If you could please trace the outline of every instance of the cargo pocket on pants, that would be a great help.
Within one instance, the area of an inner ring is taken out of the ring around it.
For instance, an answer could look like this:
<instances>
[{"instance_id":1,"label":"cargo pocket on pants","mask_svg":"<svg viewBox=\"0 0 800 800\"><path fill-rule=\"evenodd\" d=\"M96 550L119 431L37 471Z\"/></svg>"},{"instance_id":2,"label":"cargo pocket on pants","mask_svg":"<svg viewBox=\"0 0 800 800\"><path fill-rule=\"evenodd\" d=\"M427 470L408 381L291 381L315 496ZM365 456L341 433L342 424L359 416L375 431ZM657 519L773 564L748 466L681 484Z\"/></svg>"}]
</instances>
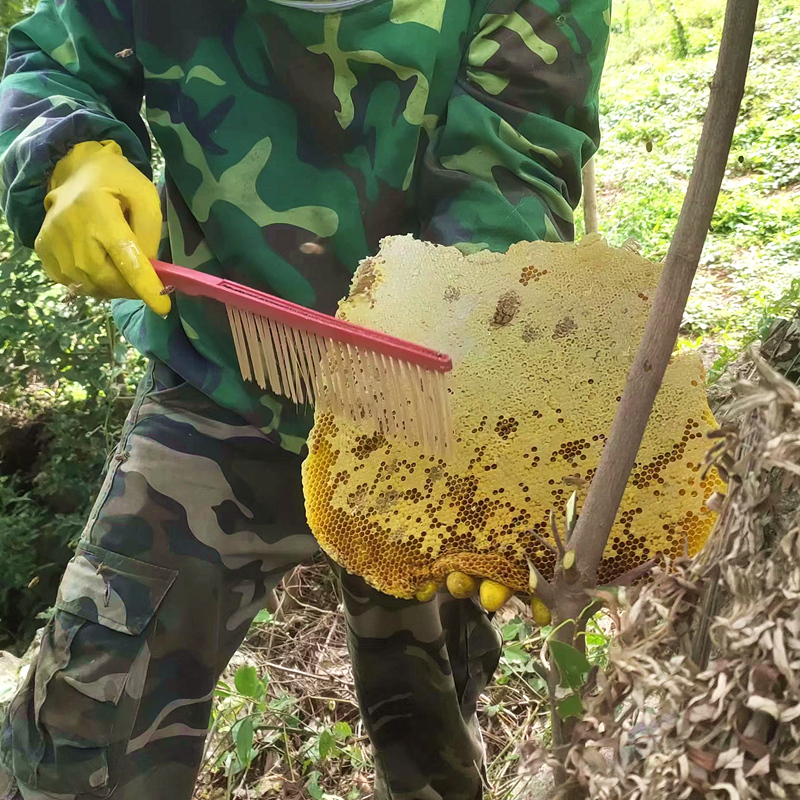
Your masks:
<instances>
[{"instance_id":1,"label":"cargo pocket on pants","mask_svg":"<svg viewBox=\"0 0 800 800\"><path fill-rule=\"evenodd\" d=\"M46 628L36 666L10 708L3 739L4 758L20 782L47 793L107 797L116 786L141 697L149 660L146 630L178 572L131 559L83 542L67 567L59 589L55 616Z\"/></svg>"}]
</instances>

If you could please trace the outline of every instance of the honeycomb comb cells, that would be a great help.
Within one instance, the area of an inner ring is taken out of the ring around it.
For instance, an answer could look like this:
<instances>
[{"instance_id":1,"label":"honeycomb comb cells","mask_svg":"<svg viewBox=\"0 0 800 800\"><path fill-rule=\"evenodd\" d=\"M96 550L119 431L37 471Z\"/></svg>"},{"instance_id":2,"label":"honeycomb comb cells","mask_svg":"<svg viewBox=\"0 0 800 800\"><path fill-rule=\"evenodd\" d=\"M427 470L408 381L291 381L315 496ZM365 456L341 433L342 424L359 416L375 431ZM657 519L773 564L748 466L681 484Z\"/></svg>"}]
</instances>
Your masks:
<instances>
[{"instance_id":1,"label":"honeycomb comb cells","mask_svg":"<svg viewBox=\"0 0 800 800\"><path fill-rule=\"evenodd\" d=\"M308 522L323 547L336 561L388 594L409 598L428 581L442 582L454 569L526 591L529 558L546 577L553 575L554 555L541 541L550 541L550 513L562 518L570 496L577 490L580 505L593 476L644 326L661 268L626 249L609 248L599 237L588 237L581 244L520 243L504 254L485 252L466 257L457 250L397 236L383 241L379 255L355 275L350 297L340 305L340 317L398 336L410 336L453 357L449 396L455 439L447 456L431 455L409 444L371 435L327 413L318 413L303 471ZM703 365L695 355L675 355L664 381L600 567L598 579L605 583L656 555L695 554L705 540L715 517L705 502L723 484L714 472L704 474L705 435L716 426L706 401Z\"/></svg>"}]
</instances>

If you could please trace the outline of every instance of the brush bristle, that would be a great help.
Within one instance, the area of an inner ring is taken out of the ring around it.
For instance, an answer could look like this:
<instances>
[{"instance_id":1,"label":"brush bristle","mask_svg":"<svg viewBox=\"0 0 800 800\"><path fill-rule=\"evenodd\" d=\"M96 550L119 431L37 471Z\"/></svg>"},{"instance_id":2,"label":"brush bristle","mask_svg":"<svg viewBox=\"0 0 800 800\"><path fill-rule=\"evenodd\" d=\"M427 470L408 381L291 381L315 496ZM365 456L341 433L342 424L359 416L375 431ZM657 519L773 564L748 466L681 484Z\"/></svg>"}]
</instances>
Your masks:
<instances>
[{"instance_id":1,"label":"brush bristle","mask_svg":"<svg viewBox=\"0 0 800 800\"><path fill-rule=\"evenodd\" d=\"M265 317L228 306L227 310L241 373L245 380L254 380L260 387L290 399L298 405L307 404L391 437L404 439L433 454L445 454L453 446L445 375L371 350L342 343L289 327Z\"/></svg>"}]
</instances>

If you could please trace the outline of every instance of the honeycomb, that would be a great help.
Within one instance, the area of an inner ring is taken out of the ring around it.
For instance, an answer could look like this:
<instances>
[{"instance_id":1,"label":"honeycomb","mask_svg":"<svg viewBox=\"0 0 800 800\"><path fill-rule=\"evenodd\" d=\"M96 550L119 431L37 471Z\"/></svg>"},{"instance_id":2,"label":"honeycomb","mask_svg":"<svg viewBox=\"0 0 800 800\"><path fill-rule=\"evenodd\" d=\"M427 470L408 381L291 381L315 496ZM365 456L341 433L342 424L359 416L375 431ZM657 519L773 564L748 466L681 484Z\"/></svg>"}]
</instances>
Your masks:
<instances>
[{"instance_id":1,"label":"honeycomb","mask_svg":"<svg viewBox=\"0 0 800 800\"><path fill-rule=\"evenodd\" d=\"M379 255L358 269L349 298L340 303L339 317L449 353L454 364L448 387L456 442L446 461L417 447L324 413L317 415L302 473L308 522L322 547L334 560L385 593L406 599L431 580L442 582L452 570L491 579L522 592L527 588L527 555L547 578L553 574L554 557L531 532L548 541L550 511L563 520L567 500L577 490L579 509L591 481L644 327L662 267L630 251L612 248L594 234L578 244L520 243L504 254L481 252L466 257L457 250L396 236L383 241ZM714 472L704 477L705 435L716 425L706 401L703 367L698 356L679 354L669 366L600 566L599 581L605 583L656 555L696 554L714 522L705 501L723 484Z\"/></svg>"}]
</instances>

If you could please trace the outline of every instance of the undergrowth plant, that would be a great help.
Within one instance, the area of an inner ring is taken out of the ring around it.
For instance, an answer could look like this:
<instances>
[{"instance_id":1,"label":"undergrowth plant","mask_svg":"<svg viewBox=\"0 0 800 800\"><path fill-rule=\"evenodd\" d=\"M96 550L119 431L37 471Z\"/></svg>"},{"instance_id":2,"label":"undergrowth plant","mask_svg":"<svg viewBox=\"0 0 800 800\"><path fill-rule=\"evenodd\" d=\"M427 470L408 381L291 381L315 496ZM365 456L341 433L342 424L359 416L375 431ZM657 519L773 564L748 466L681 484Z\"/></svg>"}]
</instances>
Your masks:
<instances>
[{"instance_id":1,"label":"undergrowth plant","mask_svg":"<svg viewBox=\"0 0 800 800\"><path fill-rule=\"evenodd\" d=\"M53 286L29 251L14 247L10 232L0 218L0 340L0 553L0 649L22 650L42 621L38 616L52 604L60 575L71 555L71 545L78 538L99 485L103 465L118 436L141 370L139 358L124 345L111 320L108 305L83 297L67 298L65 288Z\"/></svg>"},{"instance_id":2,"label":"undergrowth plant","mask_svg":"<svg viewBox=\"0 0 800 800\"><path fill-rule=\"evenodd\" d=\"M800 17L799 0L766 0L761 3L748 82L722 189L681 331L688 342L701 344L714 379L763 329L763 321L786 313L798 304L797 287L791 283L800 273L800 204L797 192L800 175L800 45L796 32ZM611 44L601 92L601 143L597 161L600 231L617 247L633 238L647 258L663 259L673 234L691 168L707 102L721 28L723 0L705 2L624 0L615 4ZM677 59L674 44L676 18L682 25L687 57Z\"/></svg>"}]
</instances>

